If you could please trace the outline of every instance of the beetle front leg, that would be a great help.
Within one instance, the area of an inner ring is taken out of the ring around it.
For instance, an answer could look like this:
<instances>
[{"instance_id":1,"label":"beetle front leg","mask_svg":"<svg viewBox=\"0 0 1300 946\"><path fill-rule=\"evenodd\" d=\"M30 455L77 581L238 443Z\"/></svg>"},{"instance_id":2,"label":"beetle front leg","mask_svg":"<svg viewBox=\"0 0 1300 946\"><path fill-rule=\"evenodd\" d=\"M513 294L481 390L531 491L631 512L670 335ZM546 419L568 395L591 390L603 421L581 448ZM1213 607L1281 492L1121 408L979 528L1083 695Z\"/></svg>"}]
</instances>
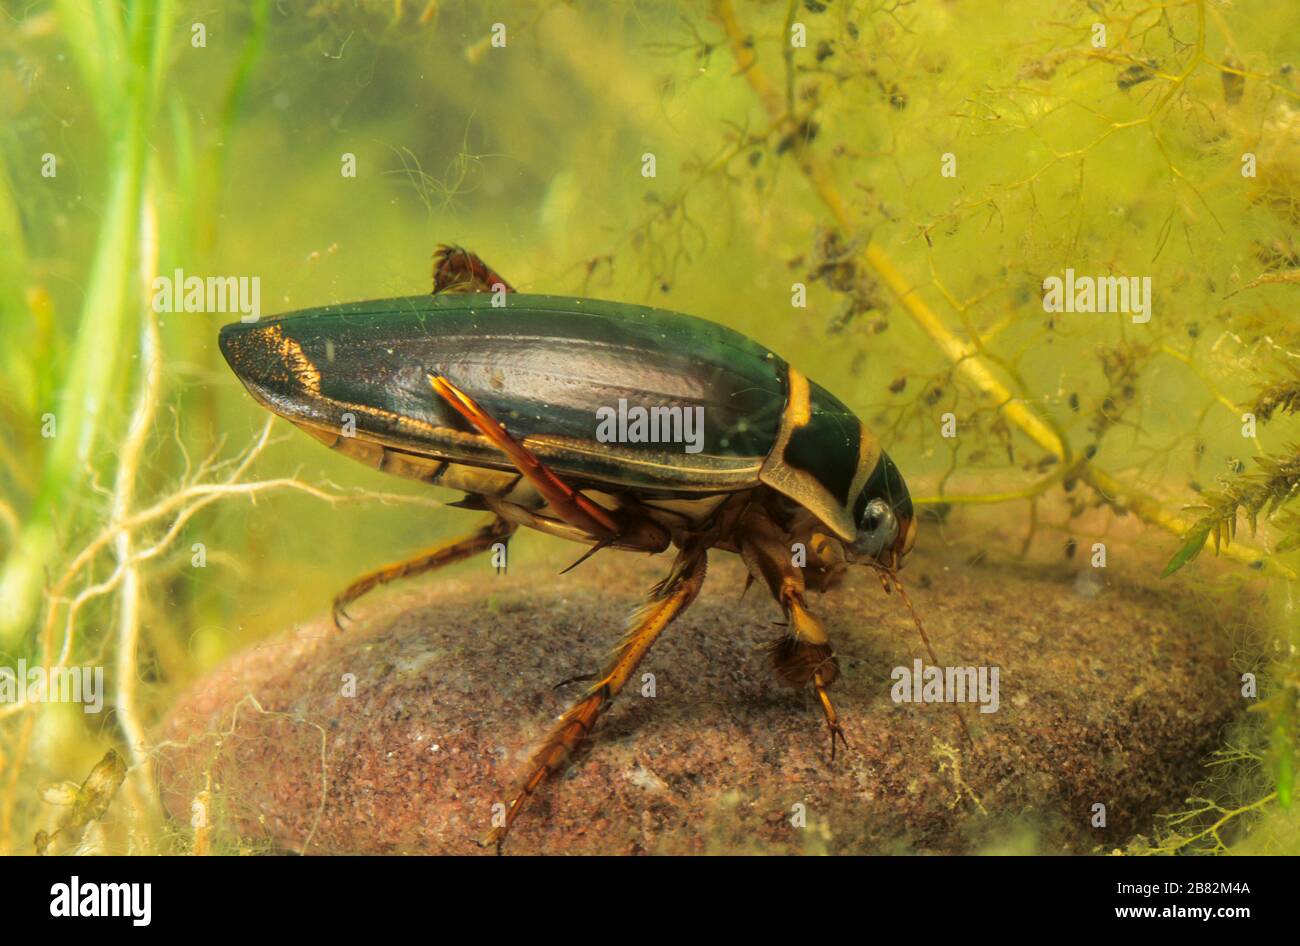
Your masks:
<instances>
[{"instance_id":1,"label":"beetle front leg","mask_svg":"<svg viewBox=\"0 0 1300 946\"><path fill-rule=\"evenodd\" d=\"M341 630L340 617L346 615L345 607L376 587L404 578L426 573L468 558L490 549L495 543L507 541L517 528L514 524L495 514L474 533L458 540L439 546L403 561L392 563L365 575L355 581L335 597L332 608L332 615L336 629Z\"/></svg>"},{"instance_id":2,"label":"beetle front leg","mask_svg":"<svg viewBox=\"0 0 1300 946\"><path fill-rule=\"evenodd\" d=\"M646 603L631 615L624 638L597 680L586 695L561 715L539 750L533 755L527 775L504 811L504 822L496 826L480 844L485 847L495 845L498 855L512 825L526 802L549 777L557 771L590 734L599 717L632 675L640 662L666 627L692 604L702 587L706 571L706 552L703 548L680 553L668 578L653 589Z\"/></svg>"},{"instance_id":3,"label":"beetle front leg","mask_svg":"<svg viewBox=\"0 0 1300 946\"><path fill-rule=\"evenodd\" d=\"M787 633L771 645L770 653L775 671L783 682L795 687L811 684L817 693L830 733L832 763L836 755L836 739L848 746L847 739L828 692L829 688L839 676L839 669L827 634L819 619L808 610L805 603L805 583L801 569L793 563L793 553L783 533L761 510L751 510L742 521L739 536L741 554L751 574L764 580L773 596L781 606L787 618Z\"/></svg>"}]
</instances>

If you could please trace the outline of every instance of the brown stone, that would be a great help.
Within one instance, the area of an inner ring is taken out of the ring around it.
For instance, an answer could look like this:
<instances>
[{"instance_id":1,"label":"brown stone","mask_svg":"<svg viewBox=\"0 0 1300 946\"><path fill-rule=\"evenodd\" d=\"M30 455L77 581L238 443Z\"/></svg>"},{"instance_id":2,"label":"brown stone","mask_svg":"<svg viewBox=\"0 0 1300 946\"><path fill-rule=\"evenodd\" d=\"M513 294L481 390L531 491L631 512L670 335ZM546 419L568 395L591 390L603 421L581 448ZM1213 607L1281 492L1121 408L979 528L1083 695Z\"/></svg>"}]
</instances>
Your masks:
<instances>
[{"instance_id":1,"label":"brown stone","mask_svg":"<svg viewBox=\"0 0 1300 946\"><path fill-rule=\"evenodd\" d=\"M1188 794L1202 772L1200 761L1241 706L1227 635L1176 597L1176 587L1140 588L1110 576L1081 585L1072 571L920 559L904 575L943 663L1000 667L1000 709L990 715L962 706L976 745L963 746L950 705L893 703L891 669L926 657L906 608L867 571L855 571L842 589L811 599L836 643L842 674L833 692L852 746L831 764L824 722L812 693L788 690L775 680L763 649L781 615L756 586L740 601L744 573L734 557L715 553L703 595L665 635L637 673L654 674L654 699L629 686L599 725L588 750L541 792L515 826L508 853L1093 851L1115 849ZM357 622L340 635L325 623L309 624L237 656L183 695L164 724L159 769L167 809L188 824L192 798L211 780L213 821L221 837L293 851L471 853L544 730L584 684L553 685L599 666L643 590L666 571L668 559L605 552L562 578L536 569L498 579L483 560L446 579L425 578L360 603ZM1089 824L1096 803L1106 805L1107 827ZM345 674L355 674L356 696L343 696ZM799 804L806 813L806 828L792 825Z\"/></svg>"}]
</instances>

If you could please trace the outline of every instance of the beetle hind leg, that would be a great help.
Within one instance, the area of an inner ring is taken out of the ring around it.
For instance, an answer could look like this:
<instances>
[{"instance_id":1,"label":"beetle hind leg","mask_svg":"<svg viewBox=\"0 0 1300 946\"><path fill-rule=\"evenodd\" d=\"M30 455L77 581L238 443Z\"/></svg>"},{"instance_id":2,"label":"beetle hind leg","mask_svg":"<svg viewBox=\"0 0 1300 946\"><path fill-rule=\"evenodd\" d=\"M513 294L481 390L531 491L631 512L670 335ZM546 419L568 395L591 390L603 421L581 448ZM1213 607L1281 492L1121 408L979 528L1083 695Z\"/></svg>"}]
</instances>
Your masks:
<instances>
[{"instance_id":1,"label":"beetle hind leg","mask_svg":"<svg viewBox=\"0 0 1300 946\"><path fill-rule=\"evenodd\" d=\"M516 529L515 525L494 514L475 532L458 540L435 547L409 559L392 563L367 574L356 580L335 597L332 607L332 615L336 629L342 629L341 618L347 616L345 607L375 588L399 579L423 574L471 557L489 549L498 542L507 542Z\"/></svg>"},{"instance_id":2,"label":"beetle hind leg","mask_svg":"<svg viewBox=\"0 0 1300 946\"><path fill-rule=\"evenodd\" d=\"M480 844L484 847L494 846L500 854L508 832L527 801L551 775L558 771L590 734L599 717L633 674L640 662L666 627L692 604L702 587L706 571L706 553L701 549L680 553L669 577L654 588L645 604L630 616L626 633L597 680L582 698L561 715L538 751L532 756L526 776L505 809L502 819Z\"/></svg>"},{"instance_id":3,"label":"beetle hind leg","mask_svg":"<svg viewBox=\"0 0 1300 946\"><path fill-rule=\"evenodd\" d=\"M433 258L433 293L455 292L474 293L515 292L511 286L476 254L456 245L439 244Z\"/></svg>"}]
</instances>

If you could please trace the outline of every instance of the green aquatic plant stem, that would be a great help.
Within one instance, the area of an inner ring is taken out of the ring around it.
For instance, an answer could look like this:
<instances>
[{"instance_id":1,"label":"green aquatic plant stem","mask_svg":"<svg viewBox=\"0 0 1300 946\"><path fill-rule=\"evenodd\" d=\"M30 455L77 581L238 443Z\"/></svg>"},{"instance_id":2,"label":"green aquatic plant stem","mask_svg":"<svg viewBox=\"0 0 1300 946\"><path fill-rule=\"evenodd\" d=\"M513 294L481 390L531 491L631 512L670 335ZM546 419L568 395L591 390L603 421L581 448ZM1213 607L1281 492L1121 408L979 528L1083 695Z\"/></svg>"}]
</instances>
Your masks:
<instances>
[{"instance_id":1,"label":"green aquatic plant stem","mask_svg":"<svg viewBox=\"0 0 1300 946\"><path fill-rule=\"evenodd\" d=\"M15 415L37 414L35 401L38 381L31 360L21 348L22 330L33 325L33 315L29 308L25 292L28 279L28 257L22 225L6 168L0 162L0 245L6 249L0 255L0 324L11 329L4 336L0 362L3 366L3 390Z\"/></svg>"},{"instance_id":2,"label":"green aquatic plant stem","mask_svg":"<svg viewBox=\"0 0 1300 946\"><path fill-rule=\"evenodd\" d=\"M231 143L254 70L264 51L270 19L270 0L255 0L250 6L251 23L232 77L221 102L215 137L209 144L201 159L198 178L194 183L198 248L205 254L210 252L216 240L219 195L227 174L226 166L232 152Z\"/></svg>"},{"instance_id":3,"label":"green aquatic plant stem","mask_svg":"<svg viewBox=\"0 0 1300 946\"><path fill-rule=\"evenodd\" d=\"M1254 801L1229 810L1210 799L1189 799L1190 802L1197 803L1200 807L1168 817L1170 824L1179 826L1207 813L1218 814L1218 818L1206 828L1185 837L1176 835L1166 842L1138 853L1149 854L1177 854L1186 852L1199 842L1207 840L1214 842L1210 853L1227 853L1228 847L1222 837L1223 830L1232 823L1247 814L1267 807L1278 799L1278 793L1274 791Z\"/></svg>"},{"instance_id":4,"label":"green aquatic plant stem","mask_svg":"<svg viewBox=\"0 0 1300 946\"><path fill-rule=\"evenodd\" d=\"M144 294L133 292L148 137L172 21L170 0L141 0L128 6L124 28L113 5L79 0L63 0L59 5L60 20L110 141L108 194L71 357L64 373L55 415L56 431L43 464L39 485L26 522L0 574L0 599L7 605L0 613L0 647L11 647L32 627L46 573L58 551L54 516L71 523L80 501L82 481L98 447L108 436L105 412L116 389L124 351L137 336L129 322L133 305L145 306Z\"/></svg>"},{"instance_id":5,"label":"green aquatic plant stem","mask_svg":"<svg viewBox=\"0 0 1300 946\"><path fill-rule=\"evenodd\" d=\"M117 132L122 121L126 72L129 67L126 29L115 3L98 3L93 0L56 0L55 6L60 34L81 74L87 95L103 131L110 136Z\"/></svg>"},{"instance_id":6,"label":"green aquatic plant stem","mask_svg":"<svg viewBox=\"0 0 1300 946\"><path fill-rule=\"evenodd\" d=\"M871 240L860 252L864 261L897 298L905 311L962 374L978 388L1006 418L1035 443L1067 466L1075 463L1068 439L1021 398L1017 397L989 366L977 345L960 339L908 281L879 244ZM1087 460L1078 461L1078 476L1115 508L1131 512L1144 521L1182 537L1192 526L1191 520L1169 511L1144 491L1125 484ZM722 25L738 68L772 118L796 124L784 97L759 68L750 37L739 20L732 0L714 0L715 16ZM830 169L796 135L794 155L814 191L845 235L851 235L856 226ZM1297 577L1295 571L1258 549L1240 543L1222 548L1223 555L1291 580ZM1202 41L1204 27L1203 0L1199 0Z\"/></svg>"}]
</instances>

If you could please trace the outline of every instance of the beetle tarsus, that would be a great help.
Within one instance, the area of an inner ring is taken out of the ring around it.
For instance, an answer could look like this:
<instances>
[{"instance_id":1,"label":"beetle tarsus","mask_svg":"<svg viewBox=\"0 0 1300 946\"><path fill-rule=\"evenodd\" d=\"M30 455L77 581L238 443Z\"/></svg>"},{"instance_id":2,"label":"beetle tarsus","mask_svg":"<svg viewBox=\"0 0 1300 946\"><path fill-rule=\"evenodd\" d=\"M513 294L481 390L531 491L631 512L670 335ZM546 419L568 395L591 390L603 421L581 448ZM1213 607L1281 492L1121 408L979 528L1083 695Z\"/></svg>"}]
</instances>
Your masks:
<instances>
[{"instance_id":1,"label":"beetle tarsus","mask_svg":"<svg viewBox=\"0 0 1300 946\"><path fill-rule=\"evenodd\" d=\"M336 597L332 610L332 617L335 630L341 634L344 630L342 619L346 618L350 621L352 620L351 616L339 603Z\"/></svg>"},{"instance_id":2,"label":"beetle tarsus","mask_svg":"<svg viewBox=\"0 0 1300 946\"><path fill-rule=\"evenodd\" d=\"M498 828L494 828L484 837L473 843L480 849L494 848L495 855L499 857L503 855L504 836Z\"/></svg>"},{"instance_id":3,"label":"beetle tarsus","mask_svg":"<svg viewBox=\"0 0 1300 946\"><path fill-rule=\"evenodd\" d=\"M820 671L814 678L814 685L823 709L830 734L831 751L830 760L832 765L836 757L836 736L841 741L845 749L849 748L848 741L828 693L828 684L824 683Z\"/></svg>"},{"instance_id":4,"label":"beetle tarsus","mask_svg":"<svg viewBox=\"0 0 1300 946\"><path fill-rule=\"evenodd\" d=\"M411 558L387 565L359 578L337 595L333 602L332 611L336 628L342 630L340 615L352 620L345 607L375 588L399 579L423 574L487 551L494 543L507 541L517 527L494 514L477 531L463 538L431 549Z\"/></svg>"}]
</instances>

